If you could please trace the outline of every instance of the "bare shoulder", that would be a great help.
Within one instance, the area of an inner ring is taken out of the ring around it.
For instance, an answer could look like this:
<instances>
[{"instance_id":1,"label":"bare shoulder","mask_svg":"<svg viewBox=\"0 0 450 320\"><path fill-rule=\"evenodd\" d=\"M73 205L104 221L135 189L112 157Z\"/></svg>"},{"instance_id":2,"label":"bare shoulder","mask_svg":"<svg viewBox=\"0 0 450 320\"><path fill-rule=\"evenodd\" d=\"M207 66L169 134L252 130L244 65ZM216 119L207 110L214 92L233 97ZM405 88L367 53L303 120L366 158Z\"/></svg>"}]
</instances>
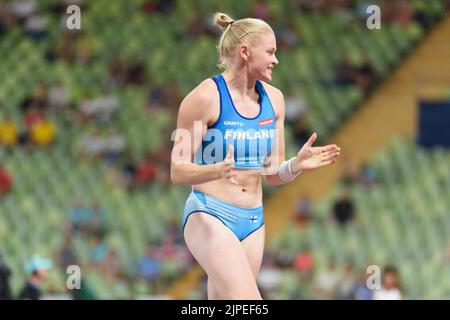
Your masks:
<instances>
[{"instance_id":1,"label":"bare shoulder","mask_svg":"<svg viewBox=\"0 0 450 320\"><path fill-rule=\"evenodd\" d=\"M210 78L204 80L196 87L190 92L186 96L181 103L179 113L184 115L188 114L197 119L207 120L209 123L209 120L214 118L216 114L220 112L220 99L215 82Z\"/></svg>"},{"instance_id":2,"label":"bare shoulder","mask_svg":"<svg viewBox=\"0 0 450 320\"><path fill-rule=\"evenodd\" d=\"M283 92L279 89L263 81L261 81L271 101L274 108L274 110L277 115L277 116L281 113L279 112L284 112L285 105Z\"/></svg>"}]
</instances>

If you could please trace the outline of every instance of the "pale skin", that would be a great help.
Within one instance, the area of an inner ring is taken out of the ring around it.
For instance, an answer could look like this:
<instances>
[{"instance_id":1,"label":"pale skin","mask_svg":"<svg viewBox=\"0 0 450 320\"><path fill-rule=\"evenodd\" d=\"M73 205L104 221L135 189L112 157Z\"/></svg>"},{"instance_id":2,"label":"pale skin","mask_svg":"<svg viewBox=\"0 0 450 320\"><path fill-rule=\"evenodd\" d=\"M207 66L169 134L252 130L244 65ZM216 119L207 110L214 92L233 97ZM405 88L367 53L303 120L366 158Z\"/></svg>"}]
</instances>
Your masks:
<instances>
[{"instance_id":1,"label":"pale skin","mask_svg":"<svg viewBox=\"0 0 450 320\"><path fill-rule=\"evenodd\" d=\"M262 205L262 179L271 185L280 185L284 183L277 174L276 170L268 171L263 174L261 170L239 170L234 168L233 150L231 146L223 162L214 164L198 165L192 162L194 153L201 145L201 137L194 138L194 121L201 121L203 136L209 126L218 119L220 112L220 97L213 79L206 79L185 97L180 106L176 128L189 130L192 148L182 151L171 164L171 179L174 184L192 185L194 189L232 204L250 208ZM184 237L190 251L208 275L208 299L240 299L257 300L261 298L256 281L261 264L264 249L265 231L264 225L241 242L221 221L211 215L198 213L190 216L185 226ZM272 103L276 117L276 129L275 143L271 156L271 168L276 167L285 160L284 129L285 105L282 91L268 84L272 77L272 70L278 63L276 56L276 40L273 32L267 31L258 35L258 41L252 46L242 43L228 60L228 66L223 74L235 106L240 114L246 117L255 117L259 112L258 94L255 89L256 81L261 80ZM311 146L317 138L315 132L308 141L299 151L292 163L292 171L296 173L315 169L335 163L340 153L340 148L334 144L321 147ZM180 147L180 141L175 139L174 150Z\"/></svg>"}]
</instances>

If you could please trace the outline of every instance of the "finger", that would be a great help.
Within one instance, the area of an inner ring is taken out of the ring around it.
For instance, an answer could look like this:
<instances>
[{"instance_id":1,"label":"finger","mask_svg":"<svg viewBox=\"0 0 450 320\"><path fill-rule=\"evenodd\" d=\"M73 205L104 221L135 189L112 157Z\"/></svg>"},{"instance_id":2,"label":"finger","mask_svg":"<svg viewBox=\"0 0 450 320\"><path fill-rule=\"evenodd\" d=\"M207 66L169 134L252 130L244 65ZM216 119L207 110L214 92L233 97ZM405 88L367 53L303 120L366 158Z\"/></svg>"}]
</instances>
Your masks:
<instances>
[{"instance_id":1,"label":"finger","mask_svg":"<svg viewBox=\"0 0 450 320\"><path fill-rule=\"evenodd\" d=\"M311 147L314 142L315 142L317 138L317 133L316 135L315 131L306 143L307 146L310 147Z\"/></svg>"},{"instance_id":2,"label":"finger","mask_svg":"<svg viewBox=\"0 0 450 320\"><path fill-rule=\"evenodd\" d=\"M338 155L339 157L339 152L335 152L335 153L325 155L322 159L321 162L324 162L337 158Z\"/></svg>"},{"instance_id":3,"label":"finger","mask_svg":"<svg viewBox=\"0 0 450 320\"><path fill-rule=\"evenodd\" d=\"M229 145L228 154L227 152L226 159L234 159L234 147L233 145Z\"/></svg>"},{"instance_id":4,"label":"finger","mask_svg":"<svg viewBox=\"0 0 450 320\"><path fill-rule=\"evenodd\" d=\"M338 150L340 151L340 149L337 145L334 144L330 145L324 146L320 148L321 150L321 152L327 152L331 151L332 152Z\"/></svg>"},{"instance_id":5,"label":"finger","mask_svg":"<svg viewBox=\"0 0 450 320\"><path fill-rule=\"evenodd\" d=\"M233 145L229 145L229 149L225 159L225 163L230 164L232 164L234 161L234 147Z\"/></svg>"},{"instance_id":6,"label":"finger","mask_svg":"<svg viewBox=\"0 0 450 320\"><path fill-rule=\"evenodd\" d=\"M239 185L239 182L232 177L228 179L231 183L235 185Z\"/></svg>"},{"instance_id":7,"label":"finger","mask_svg":"<svg viewBox=\"0 0 450 320\"><path fill-rule=\"evenodd\" d=\"M321 166L326 166L334 163L337 162L337 159L332 159L321 163Z\"/></svg>"}]
</instances>

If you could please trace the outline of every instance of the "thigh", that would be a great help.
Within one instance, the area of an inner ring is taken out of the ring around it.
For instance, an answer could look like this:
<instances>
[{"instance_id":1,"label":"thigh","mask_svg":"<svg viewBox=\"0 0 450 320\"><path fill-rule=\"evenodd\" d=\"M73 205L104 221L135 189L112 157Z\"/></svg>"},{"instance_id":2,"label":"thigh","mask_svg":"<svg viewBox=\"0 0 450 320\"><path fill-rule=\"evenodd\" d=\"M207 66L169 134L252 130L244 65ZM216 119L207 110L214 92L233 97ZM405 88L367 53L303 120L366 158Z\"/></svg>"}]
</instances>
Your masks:
<instances>
[{"instance_id":1,"label":"thigh","mask_svg":"<svg viewBox=\"0 0 450 320\"><path fill-rule=\"evenodd\" d=\"M218 219L206 213L192 213L185 225L184 235L187 246L193 255L208 275L208 278L219 295L226 299L260 299L259 293L251 266L241 243L231 231Z\"/></svg>"},{"instance_id":2,"label":"thigh","mask_svg":"<svg viewBox=\"0 0 450 320\"><path fill-rule=\"evenodd\" d=\"M265 226L263 226L243 240L241 242L243 248L252 270L252 272L256 280L260 269L263 257L264 252L265 238Z\"/></svg>"}]
</instances>

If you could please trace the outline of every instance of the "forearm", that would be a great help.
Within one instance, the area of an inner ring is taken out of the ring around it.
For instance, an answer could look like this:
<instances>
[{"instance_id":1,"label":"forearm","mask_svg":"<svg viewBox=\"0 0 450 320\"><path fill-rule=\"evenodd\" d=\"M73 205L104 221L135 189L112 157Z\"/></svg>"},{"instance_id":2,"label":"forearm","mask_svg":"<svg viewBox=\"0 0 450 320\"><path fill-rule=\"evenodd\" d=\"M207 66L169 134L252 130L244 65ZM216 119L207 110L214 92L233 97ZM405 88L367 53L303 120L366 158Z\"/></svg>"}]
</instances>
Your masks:
<instances>
[{"instance_id":1,"label":"forearm","mask_svg":"<svg viewBox=\"0 0 450 320\"><path fill-rule=\"evenodd\" d=\"M181 163L177 164L172 164L171 171L170 173L172 182L177 185L189 185L200 184L215 180L221 177L217 165L219 164L200 165L193 163Z\"/></svg>"},{"instance_id":2,"label":"forearm","mask_svg":"<svg viewBox=\"0 0 450 320\"><path fill-rule=\"evenodd\" d=\"M278 174L274 174L272 175L265 175L263 176L265 181L270 185L273 186L277 186L282 185L287 183L285 182L280 178Z\"/></svg>"}]
</instances>

